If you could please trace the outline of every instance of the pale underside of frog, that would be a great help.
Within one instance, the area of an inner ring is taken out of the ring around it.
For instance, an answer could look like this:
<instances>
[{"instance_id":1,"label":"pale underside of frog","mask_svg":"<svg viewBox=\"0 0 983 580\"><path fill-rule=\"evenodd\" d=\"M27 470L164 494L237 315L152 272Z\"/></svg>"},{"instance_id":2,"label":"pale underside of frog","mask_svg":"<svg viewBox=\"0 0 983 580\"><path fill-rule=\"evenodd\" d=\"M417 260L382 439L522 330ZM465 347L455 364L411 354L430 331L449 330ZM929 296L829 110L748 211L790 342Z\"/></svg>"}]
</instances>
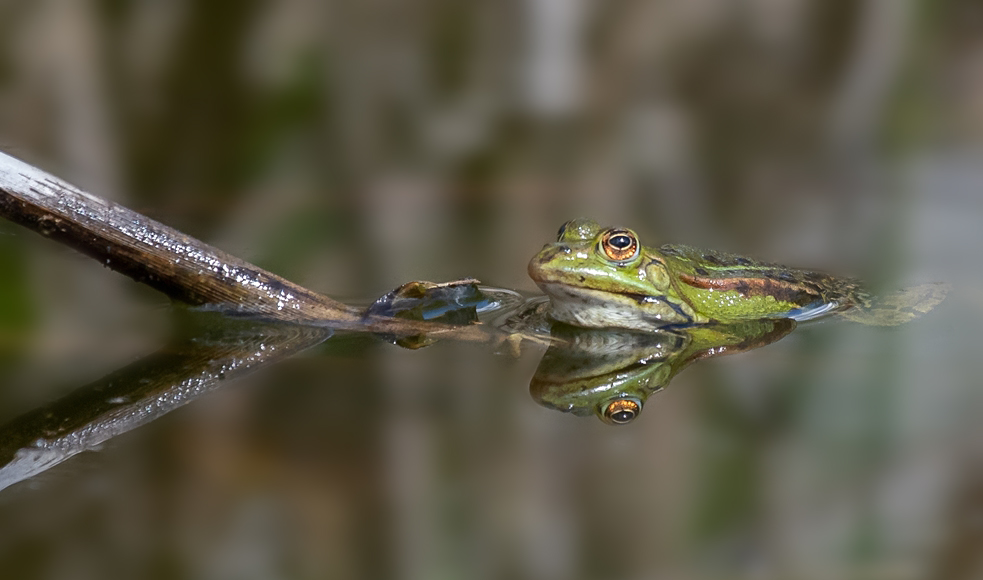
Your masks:
<instances>
[{"instance_id":1,"label":"pale underside of frog","mask_svg":"<svg viewBox=\"0 0 983 580\"><path fill-rule=\"evenodd\" d=\"M864 324L889 326L904 323L930 310L946 297L946 284L923 284L881 297L873 296L855 279L761 262L747 257L677 245L664 245L658 248L643 247L633 230L619 227L603 228L590 219L575 219L561 226L556 242L548 244L529 262L529 275L550 298L550 316L555 320L581 327L650 330L663 327L772 318L789 318L802 322L835 313Z\"/></svg>"}]
</instances>

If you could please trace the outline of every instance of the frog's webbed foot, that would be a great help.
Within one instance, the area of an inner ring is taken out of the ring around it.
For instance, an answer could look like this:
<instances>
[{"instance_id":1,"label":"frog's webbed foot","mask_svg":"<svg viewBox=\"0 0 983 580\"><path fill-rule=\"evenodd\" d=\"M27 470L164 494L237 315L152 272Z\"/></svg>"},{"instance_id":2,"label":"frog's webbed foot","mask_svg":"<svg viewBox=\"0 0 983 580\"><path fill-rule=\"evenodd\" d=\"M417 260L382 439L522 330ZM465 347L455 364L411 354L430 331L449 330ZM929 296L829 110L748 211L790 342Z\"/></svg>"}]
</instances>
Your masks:
<instances>
[{"instance_id":1,"label":"frog's webbed foot","mask_svg":"<svg viewBox=\"0 0 983 580\"><path fill-rule=\"evenodd\" d=\"M863 324L879 326L896 326L910 321L928 312L944 300L950 288L948 283L927 283L906 288L889 295L868 299L863 303L841 313L843 317Z\"/></svg>"},{"instance_id":2,"label":"frog's webbed foot","mask_svg":"<svg viewBox=\"0 0 983 580\"><path fill-rule=\"evenodd\" d=\"M539 339L534 333L535 329L519 327L514 329L485 326L479 315L487 316L516 307L524 301L517 292L500 288L479 286L480 282L472 277L449 282L439 283L424 281L413 281L402 285L378 299L365 310L365 317L397 318L421 322L440 323L432 330L422 329L422 333L387 337L403 348L417 349L430 345L439 338L449 336L446 331L461 328L483 326L487 331L474 336L493 342L497 348L502 342L508 343L508 352L516 352L525 341Z\"/></svg>"}]
</instances>

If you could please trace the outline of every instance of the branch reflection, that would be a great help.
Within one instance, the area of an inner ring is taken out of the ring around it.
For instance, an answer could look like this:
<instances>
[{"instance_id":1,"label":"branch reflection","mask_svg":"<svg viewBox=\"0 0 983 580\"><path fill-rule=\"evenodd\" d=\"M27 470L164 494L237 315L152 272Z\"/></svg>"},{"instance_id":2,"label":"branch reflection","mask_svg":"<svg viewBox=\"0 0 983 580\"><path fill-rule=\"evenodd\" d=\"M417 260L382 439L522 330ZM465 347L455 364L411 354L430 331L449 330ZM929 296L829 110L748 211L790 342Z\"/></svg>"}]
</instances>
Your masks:
<instances>
[{"instance_id":1,"label":"branch reflection","mask_svg":"<svg viewBox=\"0 0 983 580\"><path fill-rule=\"evenodd\" d=\"M75 391L61 399L19 417L0 427L0 490L53 467L81 452L95 449L110 439L150 422L208 393L216 390L234 379L320 343L331 335L331 329L231 319L212 313L199 313L188 320L193 326L163 349Z\"/></svg>"}]
</instances>

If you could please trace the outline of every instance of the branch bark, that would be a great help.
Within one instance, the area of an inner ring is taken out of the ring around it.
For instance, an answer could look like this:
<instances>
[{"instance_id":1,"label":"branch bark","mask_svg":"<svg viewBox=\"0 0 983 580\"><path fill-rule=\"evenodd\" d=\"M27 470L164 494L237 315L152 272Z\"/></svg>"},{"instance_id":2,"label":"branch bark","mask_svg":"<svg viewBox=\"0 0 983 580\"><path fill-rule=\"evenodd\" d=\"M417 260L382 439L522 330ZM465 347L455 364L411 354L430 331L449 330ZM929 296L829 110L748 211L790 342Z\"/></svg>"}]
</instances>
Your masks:
<instances>
[{"instance_id":1,"label":"branch bark","mask_svg":"<svg viewBox=\"0 0 983 580\"><path fill-rule=\"evenodd\" d=\"M0 153L0 215L30 229L67 245L103 263L108 267L163 292L172 298L192 305L225 304L240 310L276 319L302 322L316 320L349 325L358 319L358 312L354 309L288 281L120 205L94 196L6 154Z\"/></svg>"}]
</instances>

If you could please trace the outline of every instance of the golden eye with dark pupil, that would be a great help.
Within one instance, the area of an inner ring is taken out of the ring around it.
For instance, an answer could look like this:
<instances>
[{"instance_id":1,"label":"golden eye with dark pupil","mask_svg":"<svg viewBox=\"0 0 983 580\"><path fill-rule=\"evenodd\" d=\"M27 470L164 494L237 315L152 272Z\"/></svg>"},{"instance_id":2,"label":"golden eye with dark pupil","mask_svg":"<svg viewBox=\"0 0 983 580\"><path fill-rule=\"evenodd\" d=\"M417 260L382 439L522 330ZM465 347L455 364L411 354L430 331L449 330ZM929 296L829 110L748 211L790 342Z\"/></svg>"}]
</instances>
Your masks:
<instances>
[{"instance_id":1,"label":"golden eye with dark pupil","mask_svg":"<svg viewBox=\"0 0 983 580\"><path fill-rule=\"evenodd\" d=\"M613 401L606 406L603 413L604 418L609 424L622 425L630 422L638 416L641 410L641 406L639 402L631 398L626 398Z\"/></svg>"},{"instance_id":2,"label":"golden eye with dark pupil","mask_svg":"<svg viewBox=\"0 0 983 580\"><path fill-rule=\"evenodd\" d=\"M636 255L638 248L638 244L637 239L632 232L624 230L613 230L606 233L603 237L601 243L604 252L609 259L616 261L625 261L631 259Z\"/></svg>"}]
</instances>

